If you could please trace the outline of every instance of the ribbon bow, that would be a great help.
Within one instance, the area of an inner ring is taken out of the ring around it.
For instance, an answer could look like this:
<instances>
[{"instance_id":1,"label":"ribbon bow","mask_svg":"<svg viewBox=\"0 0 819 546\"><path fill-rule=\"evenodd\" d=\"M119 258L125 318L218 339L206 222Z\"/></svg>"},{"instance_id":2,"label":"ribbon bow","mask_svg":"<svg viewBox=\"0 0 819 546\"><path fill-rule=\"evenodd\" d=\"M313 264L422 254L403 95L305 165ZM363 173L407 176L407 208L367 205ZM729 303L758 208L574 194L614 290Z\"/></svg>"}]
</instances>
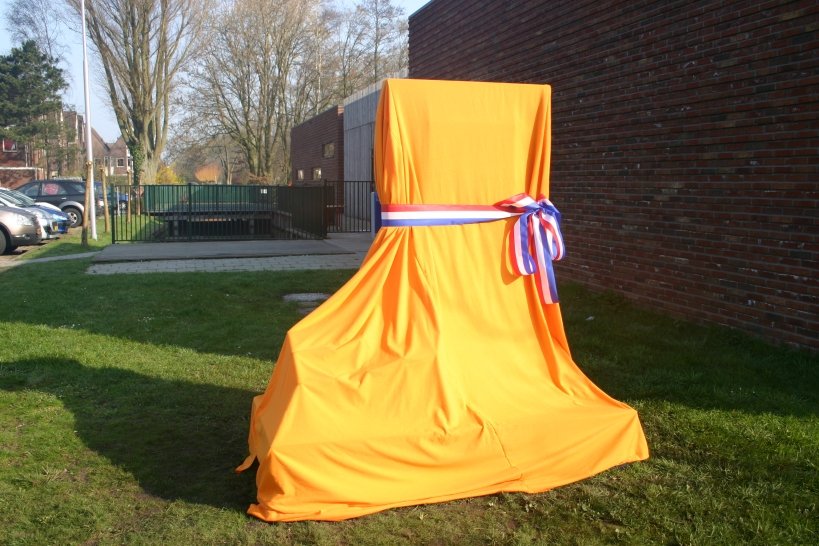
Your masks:
<instances>
[{"instance_id":1,"label":"ribbon bow","mask_svg":"<svg viewBox=\"0 0 819 546\"><path fill-rule=\"evenodd\" d=\"M562 259L564 255L564 246L560 226L560 213L550 201L541 195L537 201L525 194L519 194L495 204L495 206L519 215L514 227L510 248L512 262L518 275L524 276L537 273L537 286L541 299L545 303L558 303L558 297L552 262Z\"/></svg>"}]
</instances>

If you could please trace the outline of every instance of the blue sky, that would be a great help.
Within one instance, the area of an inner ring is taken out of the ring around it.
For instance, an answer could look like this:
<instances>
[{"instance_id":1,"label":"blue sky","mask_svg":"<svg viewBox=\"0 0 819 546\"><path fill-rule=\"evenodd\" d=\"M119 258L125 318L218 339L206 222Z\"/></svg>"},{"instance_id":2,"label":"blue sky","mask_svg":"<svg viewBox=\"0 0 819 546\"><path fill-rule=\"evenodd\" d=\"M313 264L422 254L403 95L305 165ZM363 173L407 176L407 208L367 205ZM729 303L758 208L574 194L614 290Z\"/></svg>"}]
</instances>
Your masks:
<instances>
[{"instance_id":1,"label":"blue sky","mask_svg":"<svg viewBox=\"0 0 819 546\"><path fill-rule=\"evenodd\" d=\"M106 142L114 142L119 135L119 130L105 98L105 92L101 84L97 83L99 68L89 61L91 91L90 96L92 125ZM81 36L79 30L75 33L68 32L65 37L69 47L67 55L68 67L68 78L70 87L64 98L67 103L72 105L79 112L84 112ZM5 28L5 15L10 0L0 0L0 54L7 54L13 45ZM407 17L431 0L393 0L394 4L403 7ZM355 0L341 0L345 4L354 4Z\"/></svg>"}]
</instances>

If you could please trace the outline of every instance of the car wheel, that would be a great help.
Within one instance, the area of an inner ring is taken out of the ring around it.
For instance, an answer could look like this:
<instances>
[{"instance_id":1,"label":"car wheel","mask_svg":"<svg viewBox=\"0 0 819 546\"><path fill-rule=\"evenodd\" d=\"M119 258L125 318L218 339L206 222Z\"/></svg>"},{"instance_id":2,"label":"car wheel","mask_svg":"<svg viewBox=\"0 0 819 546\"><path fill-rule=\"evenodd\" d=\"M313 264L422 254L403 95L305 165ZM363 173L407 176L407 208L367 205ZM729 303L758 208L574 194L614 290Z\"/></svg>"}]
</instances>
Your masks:
<instances>
[{"instance_id":1,"label":"car wheel","mask_svg":"<svg viewBox=\"0 0 819 546\"><path fill-rule=\"evenodd\" d=\"M70 227L76 227L82 224L83 219L82 214L79 210L73 207L66 207L63 211L68 217Z\"/></svg>"},{"instance_id":2,"label":"car wheel","mask_svg":"<svg viewBox=\"0 0 819 546\"><path fill-rule=\"evenodd\" d=\"M12 251L11 248L12 246L8 237L8 236L3 229L0 229L0 255L8 253Z\"/></svg>"}]
</instances>

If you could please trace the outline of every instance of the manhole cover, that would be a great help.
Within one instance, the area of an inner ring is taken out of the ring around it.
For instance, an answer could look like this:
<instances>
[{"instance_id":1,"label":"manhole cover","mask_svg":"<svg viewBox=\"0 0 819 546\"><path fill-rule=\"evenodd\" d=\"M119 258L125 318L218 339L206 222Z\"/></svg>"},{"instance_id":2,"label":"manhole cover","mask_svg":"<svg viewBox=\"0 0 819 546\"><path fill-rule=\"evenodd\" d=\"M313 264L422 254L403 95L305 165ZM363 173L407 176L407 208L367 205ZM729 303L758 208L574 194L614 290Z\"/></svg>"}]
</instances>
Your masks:
<instances>
[{"instance_id":1,"label":"manhole cover","mask_svg":"<svg viewBox=\"0 0 819 546\"><path fill-rule=\"evenodd\" d=\"M306 315L311 312L330 296L329 294L321 293L297 293L293 294L288 294L283 297L284 301L297 303L299 311L302 315Z\"/></svg>"},{"instance_id":2,"label":"manhole cover","mask_svg":"<svg viewBox=\"0 0 819 546\"><path fill-rule=\"evenodd\" d=\"M283 297L284 301L293 302L308 302L312 303L317 302L321 302L329 298L330 294L320 293L296 293L292 294L288 294Z\"/></svg>"}]
</instances>

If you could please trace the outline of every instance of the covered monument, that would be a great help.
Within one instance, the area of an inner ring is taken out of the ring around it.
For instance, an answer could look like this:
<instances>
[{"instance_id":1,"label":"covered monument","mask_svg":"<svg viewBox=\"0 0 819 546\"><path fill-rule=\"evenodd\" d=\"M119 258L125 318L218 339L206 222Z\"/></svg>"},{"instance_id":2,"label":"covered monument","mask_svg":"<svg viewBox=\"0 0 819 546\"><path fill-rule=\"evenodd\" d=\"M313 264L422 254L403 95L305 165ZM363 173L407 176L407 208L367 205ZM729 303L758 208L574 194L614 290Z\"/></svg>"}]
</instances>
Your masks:
<instances>
[{"instance_id":1,"label":"covered monument","mask_svg":"<svg viewBox=\"0 0 819 546\"><path fill-rule=\"evenodd\" d=\"M580 371L570 356L551 271L551 260L562 253L557 212L545 197L549 192L551 89L546 85L400 80L386 81L378 110L375 145L377 191L384 210L384 223L359 271L338 292L289 331L266 391L253 400L249 439L250 454L240 471L257 461L258 502L248 512L266 521L340 520L390 508L509 491L539 492L579 480L620 464L647 458L648 450L636 410L607 396Z\"/></svg>"}]
</instances>

